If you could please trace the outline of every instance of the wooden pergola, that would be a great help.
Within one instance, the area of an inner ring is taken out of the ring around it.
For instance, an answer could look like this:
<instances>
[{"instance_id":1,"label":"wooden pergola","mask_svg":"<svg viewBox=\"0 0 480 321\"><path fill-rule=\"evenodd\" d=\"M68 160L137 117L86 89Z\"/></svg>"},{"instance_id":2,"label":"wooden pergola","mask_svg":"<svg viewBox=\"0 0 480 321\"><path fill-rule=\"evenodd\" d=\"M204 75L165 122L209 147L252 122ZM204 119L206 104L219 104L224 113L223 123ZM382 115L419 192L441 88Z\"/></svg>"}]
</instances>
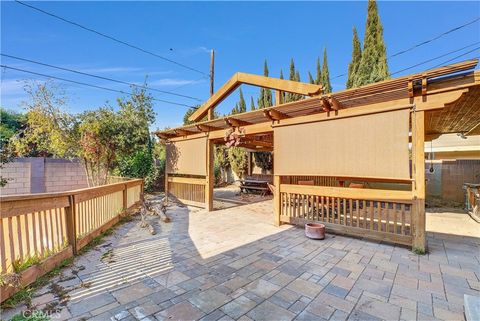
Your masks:
<instances>
[{"instance_id":1,"label":"wooden pergola","mask_svg":"<svg viewBox=\"0 0 480 321\"><path fill-rule=\"evenodd\" d=\"M424 142L435 138L444 133L461 133L467 136L480 134L480 72L475 70L478 60L470 60L353 89L323 95L322 86L241 73L236 74L190 117L194 124L157 132L158 137L167 141L166 192L187 203L204 206L208 211L213 210L213 148L215 144L225 144L225 136L234 132L240 137L240 146L253 151L274 151L274 222L298 224L321 221L331 231L409 245L421 250L426 248L425 225L425 169ZM275 106L212 120L213 109L242 84L248 84L275 90ZM285 92L303 95L305 99L283 104L282 97ZM368 182L370 188L349 188L351 182ZM305 180L313 180L314 186L306 186L298 183ZM209 120L199 121L207 116Z\"/></svg>"}]
</instances>

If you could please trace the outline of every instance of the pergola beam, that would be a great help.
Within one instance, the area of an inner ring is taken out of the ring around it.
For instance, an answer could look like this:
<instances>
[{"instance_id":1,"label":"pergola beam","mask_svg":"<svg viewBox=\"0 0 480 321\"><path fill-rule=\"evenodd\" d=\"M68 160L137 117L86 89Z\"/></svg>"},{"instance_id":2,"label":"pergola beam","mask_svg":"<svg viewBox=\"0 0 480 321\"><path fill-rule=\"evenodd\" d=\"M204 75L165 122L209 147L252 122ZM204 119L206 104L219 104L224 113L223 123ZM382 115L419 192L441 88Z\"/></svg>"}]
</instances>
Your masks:
<instances>
[{"instance_id":1,"label":"pergola beam","mask_svg":"<svg viewBox=\"0 0 480 321\"><path fill-rule=\"evenodd\" d=\"M294 93L306 96L314 96L319 94L322 90L322 86L318 85L280 79L244 73L236 73L233 77L228 80L215 94L208 99L206 103L196 110L189 118L190 121L198 121L206 115L208 111L214 108L222 101L242 84L246 84L275 90L283 92L287 92Z\"/></svg>"}]
</instances>

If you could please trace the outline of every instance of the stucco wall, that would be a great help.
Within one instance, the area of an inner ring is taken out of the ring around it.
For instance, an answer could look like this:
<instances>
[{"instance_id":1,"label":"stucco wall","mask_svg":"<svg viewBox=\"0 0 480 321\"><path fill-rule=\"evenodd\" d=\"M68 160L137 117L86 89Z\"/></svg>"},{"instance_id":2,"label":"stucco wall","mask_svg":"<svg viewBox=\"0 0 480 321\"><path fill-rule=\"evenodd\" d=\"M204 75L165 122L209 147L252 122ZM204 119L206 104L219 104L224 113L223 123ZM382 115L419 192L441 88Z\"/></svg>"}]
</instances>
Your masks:
<instances>
[{"instance_id":1,"label":"stucco wall","mask_svg":"<svg viewBox=\"0 0 480 321\"><path fill-rule=\"evenodd\" d=\"M8 184L0 189L1 195L27 194L32 193L54 192L65 191L87 187L87 179L82 164L78 161L74 160L58 159L38 157L30 158L16 158L13 162L7 163L2 171L2 176L8 179Z\"/></svg>"}]
</instances>

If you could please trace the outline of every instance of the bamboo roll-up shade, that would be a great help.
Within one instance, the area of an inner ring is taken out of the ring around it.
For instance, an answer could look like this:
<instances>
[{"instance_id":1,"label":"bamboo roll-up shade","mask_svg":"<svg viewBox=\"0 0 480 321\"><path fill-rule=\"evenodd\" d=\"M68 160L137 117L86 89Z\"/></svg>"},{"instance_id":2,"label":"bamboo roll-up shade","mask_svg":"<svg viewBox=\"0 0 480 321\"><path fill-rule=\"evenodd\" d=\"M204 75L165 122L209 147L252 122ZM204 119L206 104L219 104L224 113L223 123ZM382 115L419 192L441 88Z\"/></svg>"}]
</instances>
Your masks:
<instances>
[{"instance_id":1,"label":"bamboo roll-up shade","mask_svg":"<svg viewBox=\"0 0 480 321\"><path fill-rule=\"evenodd\" d=\"M410 179L409 166L409 109L347 118L341 118L311 123L274 127L274 153L275 175L308 175L354 177Z\"/></svg>"},{"instance_id":2,"label":"bamboo roll-up shade","mask_svg":"<svg viewBox=\"0 0 480 321\"><path fill-rule=\"evenodd\" d=\"M206 175L206 163L207 137L200 137L202 138L189 139L181 141L169 142L167 145L167 162L166 160L167 173L193 175Z\"/></svg>"}]
</instances>

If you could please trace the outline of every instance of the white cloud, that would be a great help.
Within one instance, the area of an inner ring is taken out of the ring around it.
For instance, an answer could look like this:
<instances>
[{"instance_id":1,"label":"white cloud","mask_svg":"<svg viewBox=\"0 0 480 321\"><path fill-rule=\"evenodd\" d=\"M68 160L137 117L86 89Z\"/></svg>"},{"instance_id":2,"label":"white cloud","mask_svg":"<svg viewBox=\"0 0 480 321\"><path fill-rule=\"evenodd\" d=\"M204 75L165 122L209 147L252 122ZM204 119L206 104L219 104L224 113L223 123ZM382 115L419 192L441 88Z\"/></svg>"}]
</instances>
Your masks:
<instances>
[{"instance_id":1,"label":"white cloud","mask_svg":"<svg viewBox=\"0 0 480 321\"><path fill-rule=\"evenodd\" d=\"M162 78L164 79L159 79L151 82L150 81L149 86L155 87L154 86L162 87L160 86L181 86L190 84L194 84L203 82L203 80L194 80L182 79L166 78Z\"/></svg>"},{"instance_id":2,"label":"white cloud","mask_svg":"<svg viewBox=\"0 0 480 321\"><path fill-rule=\"evenodd\" d=\"M100 67L96 68L90 68L80 69L80 71L87 73L128 73L141 71L143 70L142 68L128 67Z\"/></svg>"}]
</instances>

